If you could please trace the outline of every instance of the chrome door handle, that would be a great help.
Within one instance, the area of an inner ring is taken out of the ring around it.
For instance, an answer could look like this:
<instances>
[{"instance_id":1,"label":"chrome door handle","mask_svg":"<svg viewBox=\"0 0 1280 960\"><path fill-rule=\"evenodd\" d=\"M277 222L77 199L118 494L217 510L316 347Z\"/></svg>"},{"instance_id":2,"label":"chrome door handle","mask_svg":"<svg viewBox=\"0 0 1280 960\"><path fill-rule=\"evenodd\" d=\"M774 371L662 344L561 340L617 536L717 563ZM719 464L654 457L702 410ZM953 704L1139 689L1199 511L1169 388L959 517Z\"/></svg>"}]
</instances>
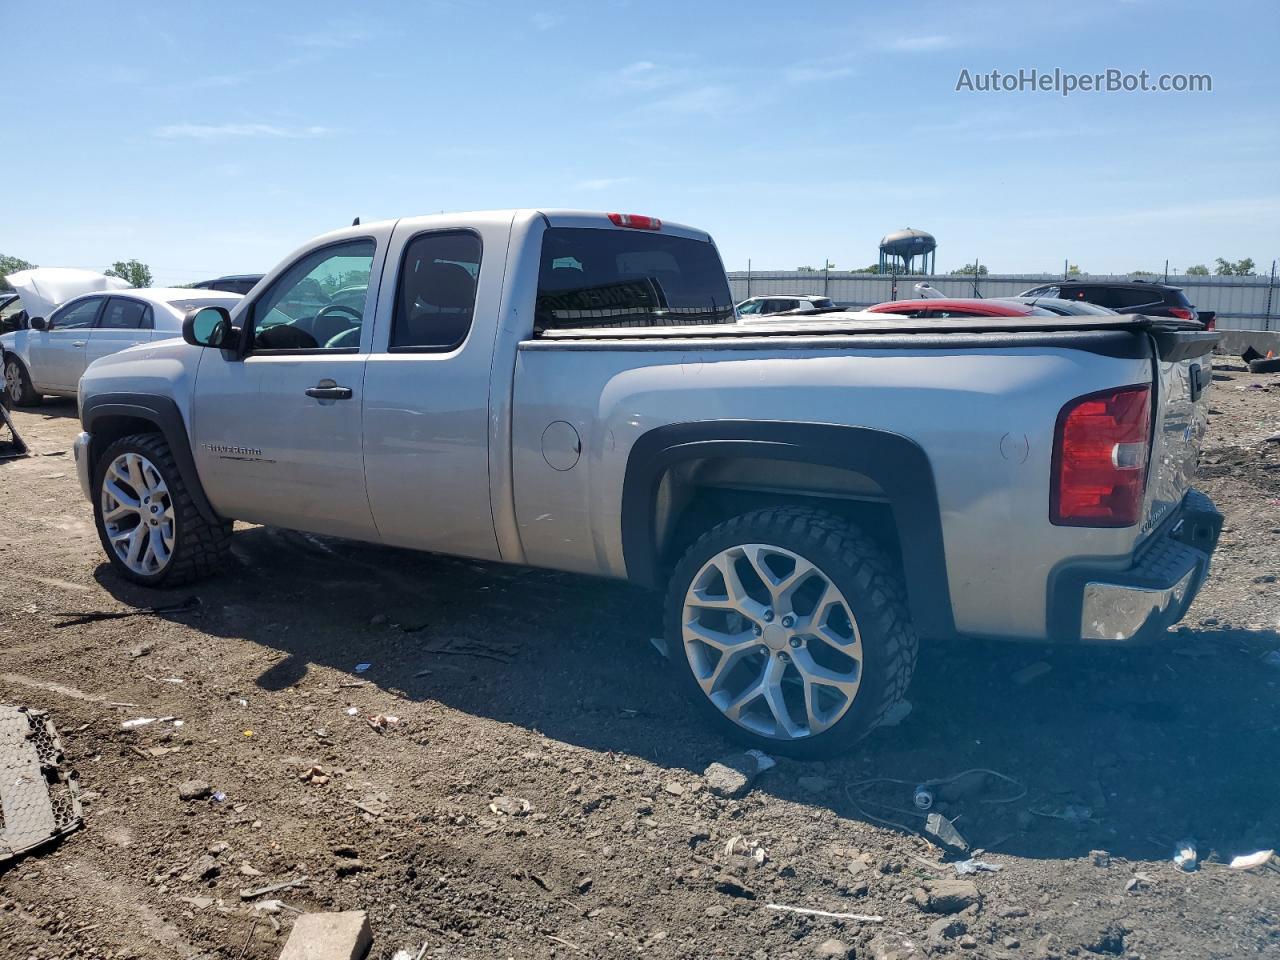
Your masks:
<instances>
[{"instance_id":1,"label":"chrome door handle","mask_svg":"<svg viewBox=\"0 0 1280 960\"><path fill-rule=\"evenodd\" d=\"M73 341L72 344L73 347L82 347L86 346L87 341Z\"/></svg>"},{"instance_id":2,"label":"chrome door handle","mask_svg":"<svg viewBox=\"0 0 1280 960\"><path fill-rule=\"evenodd\" d=\"M343 386L315 386L305 390L305 394L310 397L318 399L350 399L353 394L352 388Z\"/></svg>"}]
</instances>

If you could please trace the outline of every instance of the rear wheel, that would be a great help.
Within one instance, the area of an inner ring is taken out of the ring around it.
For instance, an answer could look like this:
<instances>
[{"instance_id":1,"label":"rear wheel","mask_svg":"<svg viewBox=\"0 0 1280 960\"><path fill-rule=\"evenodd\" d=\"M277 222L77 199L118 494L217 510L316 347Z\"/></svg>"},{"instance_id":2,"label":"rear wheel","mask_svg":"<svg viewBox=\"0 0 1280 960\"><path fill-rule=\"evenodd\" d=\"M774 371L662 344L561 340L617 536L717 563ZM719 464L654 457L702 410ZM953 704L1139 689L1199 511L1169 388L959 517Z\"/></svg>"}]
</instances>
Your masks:
<instances>
[{"instance_id":1,"label":"rear wheel","mask_svg":"<svg viewBox=\"0 0 1280 960\"><path fill-rule=\"evenodd\" d=\"M917 656L917 641L906 610L902 585L880 547L852 524L824 511L793 507L758 510L718 524L690 547L673 573L666 606L669 661L682 688L718 727L734 738L767 751L799 757L827 756L848 749L868 733L906 691Z\"/></svg>"},{"instance_id":2,"label":"rear wheel","mask_svg":"<svg viewBox=\"0 0 1280 960\"><path fill-rule=\"evenodd\" d=\"M226 521L208 522L196 508L165 439L157 433L131 435L113 443L98 461L94 479L95 523L103 546L113 567L125 578L147 586L172 586L207 576L219 570L229 550L231 523Z\"/></svg>"},{"instance_id":3,"label":"rear wheel","mask_svg":"<svg viewBox=\"0 0 1280 960\"><path fill-rule=\"evenodd\" d=\"M25 366L15 355L7 354L4 358L5 397L12 406L25 407L38 405L42 399L41 395L35 391Z\"/></svg>"}]
</instances>

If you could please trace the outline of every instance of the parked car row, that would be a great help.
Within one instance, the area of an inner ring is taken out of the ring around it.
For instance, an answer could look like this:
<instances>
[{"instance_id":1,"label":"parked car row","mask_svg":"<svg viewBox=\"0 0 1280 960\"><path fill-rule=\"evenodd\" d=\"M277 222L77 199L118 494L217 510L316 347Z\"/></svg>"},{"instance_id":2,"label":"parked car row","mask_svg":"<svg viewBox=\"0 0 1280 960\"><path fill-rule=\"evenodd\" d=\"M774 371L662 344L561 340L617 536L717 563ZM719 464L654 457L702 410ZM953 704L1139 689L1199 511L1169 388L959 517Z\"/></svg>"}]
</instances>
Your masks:
<instances>
[{"instance_id":1,"label":"parked car row","mask_svg":"<svg viewBox=\"0 0 1280 960\"><path fill-rule=\"evenodd\" d=\"M190 308L207 305L231 306L241 298L238 294L183 288L132 288L123 283L123 288L71 297L45 316L31 316L25 327L2 336L5 399L14 406L32 406L46 395L74 396L81 376L92 361L142 343L180 336L183 316ZM28 292L24 298L38 304L41 298Z\"/></svg>"},{"instance_id":2,"label":"parked car row","mask_svg":"<svg viewBox=\"0 0 1280 960\"><path fill-rule=\"evenodd\" d=\"M1181 288L1152 282L1061 281L1032 288L1015 297L975 298L946 297L930 289L923 290L924 298L889 301L866 308L866 312L929 319L952 319L980 316L994 317L1100 315L1136 314L1198 322L1207 330L1215 329L1216 311L1196 311ZM749 322L767 316L841 312L845 310L826 297L773 295L748 298L738 305L738 314Z\"/></svg>"}]
</instances>

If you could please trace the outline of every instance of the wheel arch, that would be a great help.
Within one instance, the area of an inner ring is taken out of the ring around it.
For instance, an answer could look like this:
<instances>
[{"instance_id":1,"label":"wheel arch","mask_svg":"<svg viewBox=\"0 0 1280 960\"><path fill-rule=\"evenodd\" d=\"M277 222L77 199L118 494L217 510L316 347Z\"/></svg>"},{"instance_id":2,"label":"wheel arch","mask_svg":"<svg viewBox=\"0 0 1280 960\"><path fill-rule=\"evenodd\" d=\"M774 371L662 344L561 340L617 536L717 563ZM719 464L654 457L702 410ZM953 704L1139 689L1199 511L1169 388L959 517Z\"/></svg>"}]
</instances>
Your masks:
<instances>
[{"instance_id":1,"label":"wheel arch","mask_svg":"<svg viewBox=\"0 0 1280 960\"><path fill-rule=\"evenodd\" d=\"M656 428L642 435L631 448L625 473L621 517L623 555L628 578L645 586L658 586L668 563L673 534L707 489L737 489L782 499L801 498L885 510L900 559L911 615L922 637L953 637L955 630L945 558L939 503L931 463L921 446L900 434L869 428L804 422L715 420L681 423Z\"/></svg>"},{"instance_id":2,"label":"wheel arch","mask_svg":"<svg viewBox=\"0 0 1280 960\"><path fill-rule=\"evenodd\" d=\"M95 469L100 458L113 441L137 433L160 433L167 443L197 510L205 521L212 523L221 521L205 494L197 472L185 424L176 403L168 397L121 393L96 396L85 399L81 407L80 415L83 428L92 438L89 453L90 470Z\"/></svg>"}]
</instances>

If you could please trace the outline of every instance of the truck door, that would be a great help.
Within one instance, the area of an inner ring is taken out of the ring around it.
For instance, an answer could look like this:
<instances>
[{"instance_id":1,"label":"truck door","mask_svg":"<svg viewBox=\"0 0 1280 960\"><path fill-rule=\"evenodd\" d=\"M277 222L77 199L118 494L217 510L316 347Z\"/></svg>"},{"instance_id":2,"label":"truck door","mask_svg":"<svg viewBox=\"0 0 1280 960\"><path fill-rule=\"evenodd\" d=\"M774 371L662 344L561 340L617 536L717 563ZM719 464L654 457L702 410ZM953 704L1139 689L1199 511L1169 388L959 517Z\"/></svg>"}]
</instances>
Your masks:
<instances>
[{"instance_id":1,"label":"truck door","mask_svg":"<svg viewBox=\"0 0 1280 960\"><path fill-rule=\"evenodd\" d=\"M385 543L494 560L499 557L490 500L489 433L490 375L512 216L470 214L464 224L442 216L398 221L392 236L381 286L374 346L369 357L363 394L366 475L369 502Z\"/></svg>"},{"instance_id":2,"label":"truck door","mask_svg":"<svg viewBox=\"0 0 1280 960\"><path fill-rule=\"evenodd\" d=\"M232 319L246 327L247 350L242 358L229 352L205 351L198 370L192 410L193 447L198 471L212 506L225 517L359 539L379 539L366 496L362 452L361 405L372 328L364 319L372 313L377 287L369 281L378 274L390 225L309 251L282 271L250 302L239 305Z\"/></svg>"}]
</instances>

